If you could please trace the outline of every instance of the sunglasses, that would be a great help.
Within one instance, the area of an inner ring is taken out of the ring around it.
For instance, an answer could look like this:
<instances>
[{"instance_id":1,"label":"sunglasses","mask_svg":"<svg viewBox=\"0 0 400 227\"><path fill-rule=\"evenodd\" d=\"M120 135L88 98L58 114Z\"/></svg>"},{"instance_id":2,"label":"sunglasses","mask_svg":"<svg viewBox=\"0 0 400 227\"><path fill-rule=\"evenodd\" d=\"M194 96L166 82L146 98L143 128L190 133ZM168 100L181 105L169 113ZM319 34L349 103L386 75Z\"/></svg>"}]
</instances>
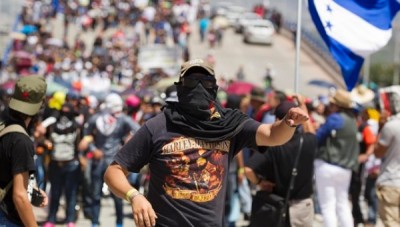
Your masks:
<instances>
[{"instance_id":1,"label":"sunglasses","mask_svg":"<svg viewBox=\"0 0 400 227\"><path fill-rule=\"evenodd\" d=\"M217 88L218 87L216 84L216 79L212 76L203 75L199 76L194 76L191 75L181 78L181 82L182 86L189 88L194 88L198 85L199 81L204 87L204 88L209 89Z\"/></svg>"}]
</instances>

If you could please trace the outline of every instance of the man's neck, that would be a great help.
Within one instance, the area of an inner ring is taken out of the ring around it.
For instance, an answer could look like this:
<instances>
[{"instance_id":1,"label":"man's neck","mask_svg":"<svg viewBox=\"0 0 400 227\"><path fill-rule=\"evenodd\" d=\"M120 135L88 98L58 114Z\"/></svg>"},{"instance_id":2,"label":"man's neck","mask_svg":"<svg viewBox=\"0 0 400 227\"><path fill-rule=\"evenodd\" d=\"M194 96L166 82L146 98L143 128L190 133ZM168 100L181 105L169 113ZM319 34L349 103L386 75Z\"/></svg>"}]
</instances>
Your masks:
<instances>
[{"instance_id":1,"label":"man's neck","mask_svg":"<svg viewBox=\"0 0 400 227\"><path fill-rule=\"evenodd\" d=\"M25 126L27 129L32 119L32 117L27 117L24 122L25 124Z\"/></svg>"}]
</instances>

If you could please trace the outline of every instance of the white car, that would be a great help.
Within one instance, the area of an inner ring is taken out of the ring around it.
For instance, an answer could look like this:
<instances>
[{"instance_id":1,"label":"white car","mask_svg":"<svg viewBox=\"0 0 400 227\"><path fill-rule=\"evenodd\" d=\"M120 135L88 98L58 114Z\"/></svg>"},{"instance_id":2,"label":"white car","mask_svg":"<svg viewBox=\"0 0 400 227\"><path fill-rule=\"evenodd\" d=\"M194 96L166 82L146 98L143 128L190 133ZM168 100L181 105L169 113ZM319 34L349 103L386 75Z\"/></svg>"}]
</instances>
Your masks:
<instances>
[{"instance_id":1,"label":"white car","mask_svg":"<svg viewBox=\"0 0 400 227\"><path fill-rule=\"evenodd\" d=\"M244 7L233 5L226 7L226 11L224 16L226 17L229 22L230 26L234 26L236 22L246 11L246 10Z\"/></svg>"},{"instance_id":2,"label":"white car","mask_svg":"<svg viewBox=\"0 0 400 227\"><path fill-rule=\"evenodd\" d=\"M212 7L212 15L216 15L225 16L225 15L227 11L228 6L232 4L229 2L216 2Z\"/></svg>"},{"instance_id":3,"label":"white car","mask_svg":"<svg viewBox=\"0 0 400 227\"><path fill-rule=\"evenodd\" d=\"M253 23L247 25L244 29L243 36L244 34L243 41L246 43L255 43L271 45L273 44L273 38L275 33L275 29L272 22L268 20L258 20L256 21L251 22Z\"/></svg>"},{"instance_id":4,"label":"white car","mask_svg":"<svg viewBox=\"0 0 400 227\"><path fill-rule=\"evenodd\" d=\"M258 20L262 20L261 16L258 15L258 14L251 12L245 12L247 13L243 13L240 18L237 19L235 24L234 26L235 30L237 33L241 33L243 32L243 28L255 21Z\"/></svg>"}]
</instances>

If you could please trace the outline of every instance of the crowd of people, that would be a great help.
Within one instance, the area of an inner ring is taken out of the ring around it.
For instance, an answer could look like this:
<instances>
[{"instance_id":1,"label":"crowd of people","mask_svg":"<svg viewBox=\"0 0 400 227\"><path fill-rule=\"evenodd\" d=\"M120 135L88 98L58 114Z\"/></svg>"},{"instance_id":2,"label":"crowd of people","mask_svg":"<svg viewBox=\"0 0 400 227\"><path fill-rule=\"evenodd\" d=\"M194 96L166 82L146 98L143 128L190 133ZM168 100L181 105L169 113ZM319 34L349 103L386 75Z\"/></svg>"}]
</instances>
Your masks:
<instances>
[{"instance_id":1,"label":"crowd of people","mask_svg":"<svg viewBox=\"0 0 400 227\"><path fill-rule=\"evenodd\" d=\"M265 191L284 197L288 195L289 217L283 224L289 226L312 226L316 215L322 215L324 226L355 226L362 224L374 226L379 217L385 226L396 226L400 224L398 195L400 186L398 180L398 117L382 110L374 99L356 106L349 91L338 90L329 96L311 97L292 96L273 86L272 68L268 68L264 87L254 87L246 95L224 92L233 81L217 80L213 67L214 59L208 55L205 59L190 59L188 40L192 32L199 32L202 40L213 38L222 42L223 30L213 25L205 6L191 4L186 1L149 1L149 5L136 1L113 0L107 1L54 1L50 3L36 0L25 2L22 15L23 30L14 33L9 63L2 68L2 77L15 82L3 84L1 90L1 118L8 126L17 122L30 134L34 145L32 150L25 136L11 133L1 140L0 163L4 163L0 176L0 187L5 188L12 178L14 190L5 197L1 210L0 223L8 226L29 225L35 222L33 213L21 215L20 211L27 208L25 199L15 202L14 195L28 187L30 173L35 172L36 183L45 199L39 206L48 205L48 214L44 227L53 227L57 222L57 212L63 199L65 206L65 222L68 227L74 227L80 212L96 226L100 225L101 200L109 189L115 206L116 226L123 226L123 199L132 204L133 217L137 226L235 226L242 215L251 222L253 197L257 191ZM182 50L178 81L161 92L147 89L162 79L171 76L161 68L144 71L138 61L139 48L148 44L159 44L177 46ZM93 30L96 37L91 47L78 35L72 44L68 41L70 24L80 24L82 35ZM60 14L64 16L63 40L53 37L50 20ZM290 184L294 160L300 151L295 184ZM7 162L11 151L18 151L23 146L24 154L11 162ZM34 103L35 109L25 109L23 104ZM17 139L24 142L16 147L10 141ZM123 86L125 91L113 90L114 85ZM53 84L62 85L61 89L50 90ZM258 6L253 11L263 14L263 9ZM133 27L132 32L121 28L122 26ZM196 21L199 31L192 30ZM13 161L27 159L18 165ZM114 31L111 36L104 35L110 30ZM242 81L244 77L238 73L237 78ZM3 149L8 149L7 155L2 155Z\"/></svg>"},{"instance_id":2,"label":"crowd of people","mask_svg":"<svg viewBox=\"0 0 400 227\"><path fill-rule=\"evenodd\" d=\"M321 97L314 99L294 100L283 92L275 89L265 96L265 90L254 88L249 96L234 97L228 96L227 107L234 99L237 108L245 111L248 115L261 122L271 122L282 119L282 109L299 104L308 112L310 118L292 138L289 142L281 146L272 147L263 152L253 152L245 149L237 155L237 163L231 173L235 176L232 181L236 189L235 194L227 201L233 211L235 206L241 205L241 211L249 216L247 208L252 202L247 196L243 196L243 192L252 190L251 185L258 185L254 190L265 190L284 197L288 191L292 168L299 144L299 138L304 137L304 144L299 157L298 174L294 185L290 190L289 205L291 226L312 226L318 216L322 216L324 226L375 226L379 216L385 226L395 226L397 215L384 218L383 215L388 215L390 209L385 195L380 194L380 188L391 188L387 190L396 190L394 186L396 178L392 168L385 167L389 159L381 159L384 155L380 149L392 155L396 152L389 150L390 145L393 146L396 140L392 130L390 134L391 142L382 141L383 130L388 130L385 125L396 124L396 115L390 116L386 110L379 111L372 98L369 103L355 106L350 92L338 90L330 97ZM227 214L232 227L239 220L240 216L233 217ZM252 184L243 183L244 174ZM397 209L398 205L391 204L393 209ZM240 203L235 202L236 198L240 198ZM389 175L394 178L390 179L384 175Z\"/></svg>"}]
</instances>

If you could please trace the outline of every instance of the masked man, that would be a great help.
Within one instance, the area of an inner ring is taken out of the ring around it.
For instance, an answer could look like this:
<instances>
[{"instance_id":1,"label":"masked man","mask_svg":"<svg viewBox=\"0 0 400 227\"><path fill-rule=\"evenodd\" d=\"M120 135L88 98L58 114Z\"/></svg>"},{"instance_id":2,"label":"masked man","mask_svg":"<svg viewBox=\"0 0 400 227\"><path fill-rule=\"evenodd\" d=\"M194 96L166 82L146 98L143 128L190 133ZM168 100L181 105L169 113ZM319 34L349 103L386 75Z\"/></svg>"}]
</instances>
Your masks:
<instances>
[{"instance_id":1,"label":"masked man","mask_svg":"<svg viewBox=\"0 0 400 227\"><path fill-rule=\"evenodd\" d=\"M11 98L5 119L5 130L10 127L19 128L20 130L13 130L1 137L0 144L0 189L4 190L5 197L0 198L0 226L14 227L15 226L38 226L36 220L31 204L33 196L30 201L27 191L33 191L28 189L28 184L31 174L35 172L34 154L35 154L33 143L28 135L27 131L33 119L39 112L44 103L45 96L47 85L43 77L35 76L27 76L18 80L15 85L15 91ZM42 203L37 205L41 207L47 206L48 201L46 194L41 190Z\"/></svg>"},{"instance_id":2,"label":"masked man","mask_svg":"<svg viewBox=\"0 0 400 227\"><path fill-rule=\"evenodd\" d=\"M90 190L91 204L89 205L91 208L89 212L92 217L92 226L98 226L101 204L103 182L103 176L107 166L111 163L112 159L123 143L139 129L139 125L135 122L130 117L123 113L123 100L118 94L112 93L105 97L105 99L101 107L101 111L91 117L85 125L83 132L84 136L79 146L79 150L86 150L89 152L86 156L90 159L87 164L90 171L89 175L90 183ZM123 225L123 200L112 195L115 204L116 214L116 226L119 227Z\"/></svg>"},{"instance_id":3,"label":"masked man","mask_svg":"<svg viewBox=\"0 0 400 227\"><path fill-rule=\"evenodd\" d=\"M308 119L307 113L298 108L291 108L284 119L273 124L262 124L249 118L238 110L224 109L216 98L218 88L213 68L201 59L195 59L183 64L180 70L180 80L176 83L179 102L170 102L160 114L145 123L135 135L117 154L105 173L105 180L113 193L131 203L134 219L137 226L200 226L224 226L224 207L227 182L228 166L234 156L244 147L273 146L283 144L291 138L295 130L294 126L300 124ZM151 176L147 198L142 195L125 180L128 172L138 172L145 164L149 164Z\"/></svg>"}]
</instances>

